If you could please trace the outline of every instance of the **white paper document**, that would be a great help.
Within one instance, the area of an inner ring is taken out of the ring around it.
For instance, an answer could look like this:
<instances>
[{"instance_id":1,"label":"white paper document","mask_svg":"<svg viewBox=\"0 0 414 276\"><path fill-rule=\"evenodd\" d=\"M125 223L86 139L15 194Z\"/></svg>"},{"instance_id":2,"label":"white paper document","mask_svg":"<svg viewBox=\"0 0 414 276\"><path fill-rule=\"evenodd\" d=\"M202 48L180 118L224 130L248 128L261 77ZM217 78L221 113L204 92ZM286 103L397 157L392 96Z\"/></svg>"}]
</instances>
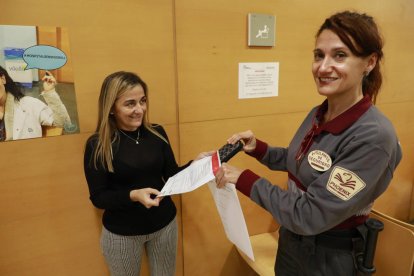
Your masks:
<instances>
[{"instance_id":1,"label":"white paper document","mask_svg":"<svg viewBox=\"0 0 414 276\"><path fill-rule=\"evenodd\" d=\"M254 262L254 256L247 228L236 190L235 185L229 183L223 188L219 189L214 181L210 181L208 185L212 194L222 222L227 238Z\"/></svg>"},{"instance_id":2,"label":"white paper document","mask_svg":"<svg viewBox=\"0 0 414 276\"><path fill-rule=\"evenodd\" d=\"M254 262L254 257L252 248L243 214L234 184L227 184L223 189L218 189L215 182L215 173L221 165L217 152L211 156L192 162L191 165L177 174L169 178L159 196L164 196L183 193L192 191L207 183L213 196L215 203L223 225L227 238Z\"/></svg>"},{"instance_id":3,"label":"white paper document","mask_svg":"<svg viewBox=\"0 0 414 276\"><path fill-rule=\"evenodd\" d=\"M211 156L206 157L202 159L192 162L190 166L173 176L169 178L158 196L164 196L183 193L192 191L207 183L215 178L214 172L219 168L220 164L217 152Z\"/></svg>"}]
</instances>

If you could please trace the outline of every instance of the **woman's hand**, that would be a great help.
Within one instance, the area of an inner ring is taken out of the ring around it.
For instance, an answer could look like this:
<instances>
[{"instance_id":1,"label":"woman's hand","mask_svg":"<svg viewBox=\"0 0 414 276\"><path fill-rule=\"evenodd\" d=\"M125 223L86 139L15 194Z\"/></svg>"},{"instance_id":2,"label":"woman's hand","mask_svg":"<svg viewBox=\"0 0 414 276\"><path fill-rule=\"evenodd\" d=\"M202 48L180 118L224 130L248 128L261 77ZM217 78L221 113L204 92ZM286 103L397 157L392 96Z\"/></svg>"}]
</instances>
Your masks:
<instances>
[{"instance_id":1,"label":"woman's hand","mask_svg":"<svg viewBox=\"0 0 414 276\"><path fill-rule=\"evenodd\" d=\"M203 158L206 157L213 155L216 151L210 151L206 152L202 152L199 154L197 156L194 160L195 161Z\"/></svg>"},{"instance_id":2,"label":"woman's hand","mask_svg":"<svg viewBox=\"0 0 414 276\"><path fill-rule=\"evenodd\" d=\"M138 189L130 191L130 199L135 202L139 202L143 205L148 209L154 206L159 206L159 201L160 203L161 199L162 198L154 197L154 195L156 196L161 193L157 190L152 188L145 188L141 189Z\"/></svg>"},{"instance_id":3,"label":"woman's hand","mask_svg":"<svg viewBox=\"0 0 414 276\"><path fill-rule=\"evenodd\" d=\"M241 140L245 143L244 144L243 150L248 153L254 151L256 147L256 139L252 131L251 130L247 130L247 131L237 133L232 135L227 141L228 143L233 144L240 140Z\"/></svg>"},{"instance_id":4,"label":"woman's hand","mask_svg":"<svg viewBox=\"0 0 414 276\"><path fill-rule=\"evenodd\" d=\"M222 188L224 187L226 183L231 183L236 184L240 176L243 171L240 169L236 167L230 165L224 162L217 172L215 176L216 180L216 183L218 188Z\"/></svg>"},{"instance_id":5,"label":"woman's hand","mask_svg":"<svg viewBox=\"0 0 414 276\"><path fill-rule=\"evenodd\" d=\"M45 72L45 76L42 78L43 84L43 88L45 92L46 92L50 91L54 89L57 83L56 79L54 77L50 72L46 70Z\"/></svg>"}]
</instances>

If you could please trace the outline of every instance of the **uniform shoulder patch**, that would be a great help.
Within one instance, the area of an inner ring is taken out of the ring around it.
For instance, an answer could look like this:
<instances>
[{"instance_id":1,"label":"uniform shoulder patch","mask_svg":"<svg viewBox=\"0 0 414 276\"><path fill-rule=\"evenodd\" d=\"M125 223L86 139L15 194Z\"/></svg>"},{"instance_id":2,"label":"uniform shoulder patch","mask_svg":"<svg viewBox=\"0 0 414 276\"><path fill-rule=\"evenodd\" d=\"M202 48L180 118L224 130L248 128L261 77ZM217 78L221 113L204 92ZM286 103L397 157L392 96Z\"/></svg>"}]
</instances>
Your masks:
<instances>
[{"instance_id":1,"label":"uniform shoulder patch","mask_svg":"<svg viewBox=\"0 0 414 276\"><path fill-rule=\"evenodd\" d=\"M365 188L366 184L353 172L338 166L335 166L331 172L327 185L327 190L339 198L345 201L349 200L363 189Z\"/></svg>"}]
</instances>

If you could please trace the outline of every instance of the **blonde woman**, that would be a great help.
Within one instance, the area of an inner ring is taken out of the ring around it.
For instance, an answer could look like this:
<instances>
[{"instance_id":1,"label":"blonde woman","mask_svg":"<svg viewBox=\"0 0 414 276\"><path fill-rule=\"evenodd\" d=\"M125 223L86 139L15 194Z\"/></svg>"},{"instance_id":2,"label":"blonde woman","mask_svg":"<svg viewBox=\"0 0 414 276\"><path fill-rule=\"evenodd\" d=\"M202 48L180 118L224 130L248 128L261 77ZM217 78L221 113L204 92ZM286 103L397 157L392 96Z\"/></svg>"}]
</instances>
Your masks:
<instances>
[{"instance_id":1,"label":"blonde woman","mask_svg":"<svg viewBox=\"0 0 414 276\"><path fill-rule=\"evenodd\" d=\"M96 133L87 141L84 159L84 169L90 193L90 199L96 208L104 209L101 244L111 275L139 275L143 250L145 246L150 265L151 275L175 275L175 268L177 237L176 208L170 197L156 198L167 179L189 165L178 167L166 133L162 126L149 123L147 115L148 109L148 93L147 86L143 80L135 74L130 72L116 72L106 77L102 85L99 101L99 115ZM201 153L196 159L202 158L210 153Z\"/></svg>"}]
</instances>

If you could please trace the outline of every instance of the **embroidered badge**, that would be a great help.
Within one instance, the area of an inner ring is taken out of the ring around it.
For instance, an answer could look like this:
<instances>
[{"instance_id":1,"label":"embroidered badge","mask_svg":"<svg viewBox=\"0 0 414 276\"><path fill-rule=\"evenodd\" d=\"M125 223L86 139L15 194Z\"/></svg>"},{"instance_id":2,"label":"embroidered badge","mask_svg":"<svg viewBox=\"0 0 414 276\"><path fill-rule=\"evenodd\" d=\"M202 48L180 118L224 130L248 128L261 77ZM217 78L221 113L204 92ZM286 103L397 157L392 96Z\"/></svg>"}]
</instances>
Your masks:
<instances>
[{"instance_id":1,"label":"embroidered badge","mask_svg":"<svg viewBox=\"0 0 414 276\"><path fill-rule=\"evenodd\" d=\"M336 166L332 171L329 179L327 185L327 190L331 192L331 193L345 201L350 199L360 191L365 188L366 184L353 172L343 168Z\"/></svg>"},{"instance_id":2,"label":"embroidered badge","mask_svg":"<svg viewBox=\"0 0 414 276\"><path fill-rule=\"evenodd\" d=\"M311 167L318 171L326 171L331 167L332 163L332 161L329 155L325 152L318 150L312 150L308 155L308 161Z\"/></svg>"}]
</instances>

